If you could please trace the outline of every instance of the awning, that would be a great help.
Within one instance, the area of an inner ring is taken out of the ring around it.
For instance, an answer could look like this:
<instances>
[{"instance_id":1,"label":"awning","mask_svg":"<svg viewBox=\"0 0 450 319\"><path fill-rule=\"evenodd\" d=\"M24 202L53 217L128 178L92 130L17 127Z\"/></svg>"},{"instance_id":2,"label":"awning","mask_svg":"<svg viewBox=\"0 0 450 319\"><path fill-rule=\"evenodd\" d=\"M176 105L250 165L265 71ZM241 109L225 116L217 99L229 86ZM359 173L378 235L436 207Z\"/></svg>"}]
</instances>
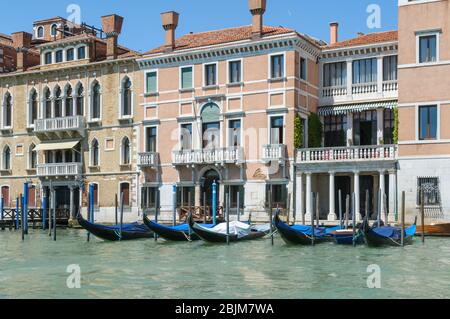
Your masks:
<instances>
[{"instance_id":1,"label":"awning","mask_svg":"<svg viewBox=\"0 0 450 319\"><path fill-rule=\"evenodd\" d=\"M69 142L61 142L57 143L53 142L47 143L43 143L36 146L34 150L37 151L44 151L61 150L65 150L72 149L80 143L80 141L71 141Z\"/></svg>"},{"instance_id":2,"label":"awning","mask_svg":"<svg viewBox=\"0 0 450 319\"><path fill-rule=\"evenodd\" d=\"M318 111L318 115L321 116L340 115L344 115L350 113L361 112L371 110L375 110L381 108L388 109L392 109L397 107L398 103L397 101L384 101L382 102L358 103L339 105L319 107Z\"/></svg>"}]
</instances>

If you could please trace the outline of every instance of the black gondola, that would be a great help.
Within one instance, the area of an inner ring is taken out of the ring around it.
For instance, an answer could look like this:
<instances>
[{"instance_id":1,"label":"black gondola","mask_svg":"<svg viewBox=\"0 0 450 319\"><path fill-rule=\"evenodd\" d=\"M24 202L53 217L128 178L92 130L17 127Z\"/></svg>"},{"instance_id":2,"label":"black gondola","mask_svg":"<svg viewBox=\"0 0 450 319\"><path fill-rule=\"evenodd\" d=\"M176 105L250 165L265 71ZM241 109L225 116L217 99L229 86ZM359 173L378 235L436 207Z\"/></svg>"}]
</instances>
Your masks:
<instances>
[{"instance_id":1,"label":"black gondola","mask_svg":"<svg viewBox=\"0 0 450 319\"><path fill-rule=\"evenodd\" d=\"M191 213L187 220L192 232L196 234L204 241L212 243L227 243L227 235L226 233L214 231L214 229L208 229L194 222ZM229 234L229 242L233 242L253 240L260 239L269 234L270 232L270 226L260 226L262 227L255 226L251 226L250 230L246 235Z\"/></svg>"},{"instance_id":2,"label":"black gondola","mask_svg":"<svg viewBox=\"0 0 450 319\"><path fill-rule=\"evenodd\" d=\"M96 224L90 222L86 220L79 214L77 218L79 225L95 236L101 239L108 241L134 240L139 239L150 238L154 238L154 234L149 228L144 225L137 223L130 224L126 224L122 225L122 232L120 229L120 225L114 226L108 226Z\"/></svg>"},{"instance_id":3,"label":"black gondola","mask_svg":"<svg viewBox=\"0 0 450 319\"><path fill-rule=\"evenodd\" d=\"M145 225L151 230L159 236L166 240L171 241L191 241L200 240L200 238L195 232L191 232L188 224L183 224L175 226L165 226L154 222L149 219L147 215L145 215L143 220ZM208 228L213 227L213 224L206 224L201 226Z\"/></svg>"},{"instance_id":4,"label":"black gondola","mask_svg":"<svg viewBox=\"0 0 450 319\"><path fill-rule=\"evenodd\" d=\"M369 222L367 218L365 218L362 227L363 232L365 240L368 246L378 247L381 246L401 246L401 235L402 229L399 227L390 227L386 226L374 227L370 227ZM414 224L404 230L404 244L409 245L413 243L413 239L416 229L417 217Z\"/></svg>"}]
</instances>

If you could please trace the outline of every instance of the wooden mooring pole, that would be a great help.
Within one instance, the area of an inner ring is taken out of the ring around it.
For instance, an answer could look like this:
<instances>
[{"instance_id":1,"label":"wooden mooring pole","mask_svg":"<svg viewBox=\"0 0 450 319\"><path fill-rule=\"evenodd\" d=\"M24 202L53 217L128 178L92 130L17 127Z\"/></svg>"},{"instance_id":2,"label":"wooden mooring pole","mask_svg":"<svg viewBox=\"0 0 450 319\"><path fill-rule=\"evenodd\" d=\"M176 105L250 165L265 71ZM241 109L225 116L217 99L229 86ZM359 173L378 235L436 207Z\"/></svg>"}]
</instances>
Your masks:
<instances>
[{"instance_id":1,"label":"wooden mooring pole","mask_svg":"<svg viewBox=\"0 0 450 319\"><path fill-rule=\"evenodd\" d=\"M123 225L124 207L124 196L123 192L121 192L120 197L120 228L119 226L120 232L120 241L122 238L123 229Z\"/></svg>"},{"instance_id":2,"label":"wooden mooring pole","mask_svg":"<svg viewBox=\"0 0 450 319\"><path fill-rule=\"evenodd\" d=\"M155 202L155 223L158 224L159 205L159 192L160 191L156 190ZM155 232L154 237L155 241L159 240L158 239L158 236Z\"/></svg>"},{"instance_id":3,"label":"wooden mooring pole","mask_svg":"<svg viewBox=\"0 0 450 319\"><path fill-rule=\"evenodd\" d=\"M53 240L56 241L56 228L57 224L56 211L56 192L53 188L52 200L53 204L52 203L53 211Z\"/></svg>"},{"instance_id":4,"label":"wooden mooring pole","mask_svg":"<svg viewBox=\"0 0 450 319\"><path fill-rule=\"evenodd\" d=\"M311 203L312 207L311 214L311 245L314 246L315 244L315 230L314 219L315 219L314 215L315 207L316 203L314 199L314 193L311 193L312 202Z\"/></svg>"},{"instance_id":5,"label":"wooden mooring pole","mask_svg":"<svg viewBox=\"0 0 450 319\"><path fill-rule=\"evenodd\" d=\"M115 224L117 227L118 223L118 196L116 192L115 197Z\"/></svg>"},{"instance_id":6,"label":"wooden mooring pole","mask_svg":"<svg viewBox=\"0 0 450 319\"><path fill-rule=\"evenodd\" d=\"M348 229L349 227L349 220L350 204L350 196L348 193L346 196L346 215L345 228Z\"/></svg>"},{"instance_id":7,"label":"wooden mooring pole","mask_svg":"<svg viewBox=\"0 0 450 319\"><path fill-rule=\"evenodd\" d=\"M22 199L22 194L20 194L19 198L20 202L19 202L21 206L21 236L23 242L25 238L25 232L24 217L24 213Z\"/></svg>"},{"instance_id":8,"label":"wooden mooring pole","mask_svg":"<svg viewBox=\"0 0 450 319\"><path fill-rule=\"evenodd\" d=\"M315 211L317 223L317 227L319 227L320 223L320 198L319 192L316 193L315 204L316 202L315 209L316 209Z\"/></svg>"},{"instance_id":9,"label":"wooden mooring pole","mask_svg":"<svg viewBox=\"0 0 450 319\"><path fill-rule=\"evenodd\" d=\"M343 224L342 207L342 193L340 188L338 191L338 197L339 213L339 226L341 230L343 228Z\"/></svg>"},{"instance_id":10,"label":"wooden mooring pole","mask_svg":"<svg viewBox=\"0 0 450 319\"><path fill-rule=\"evenodd\" d=\"M401 244L402 248L404 246L405 230L405 191L402 192L401 215Z\"/></svg>"},{"instance_id":11,"label":"wooden mooring pole","mask_svg":"<svg viewBox=\"0 0 450 319\"><path fill-rule=\"evenodd\" d=\"M422 188L420 192L421 204L420 210L421 216L421 222L422 230L421 235L422 243L425 243L425 220L424 197L424 192Z\"/></svg>"},{"instance_id":12,"label":"wooden mooring pole","mask_svg":"<svg viewBox=\"0 0 450 319\"><path fill-rule=\"evenodd\" d=\"M274 245L274 241L273 226L273 214L272 197L272 185L270 186L269 197L269 211L270 225L271 243L272 247Z\"/></svg>"},{"instance_id":13,"label":"wooden mooring pole","mask_svg":"<svg viewBox=\"0 0 450 319\"><path fill-rule=\"evenodd\" d=\"M226 194L226 200L225 198L226 206L226 239L227 245L230 245L230 217L229 213L230 205L230 196L228 191Z\"/></svg>"}]
</instances>

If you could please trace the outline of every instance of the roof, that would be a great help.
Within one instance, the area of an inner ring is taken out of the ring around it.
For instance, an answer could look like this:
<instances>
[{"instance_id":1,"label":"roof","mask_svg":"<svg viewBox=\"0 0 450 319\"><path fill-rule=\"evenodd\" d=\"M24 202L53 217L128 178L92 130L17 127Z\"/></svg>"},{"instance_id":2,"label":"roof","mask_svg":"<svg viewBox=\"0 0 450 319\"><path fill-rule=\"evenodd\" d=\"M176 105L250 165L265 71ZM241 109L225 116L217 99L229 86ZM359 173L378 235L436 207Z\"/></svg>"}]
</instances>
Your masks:
<instances>
[{"instance_id":1,"label":"roof","mask_svg":"<svg viewBox=\"0 0 450 319\"><path fill-rule=\"evenodd\" d=\"M325 46L323 49L333 49L356 46L373 44L376 43L389 42L398 41L398 33L397 29L392 31L380 32L363 35L347 40L335 43L335 44Z\"/></svg>"},{"instance_id":2,"label":"roof","mask_svg":"<svg viewBox=\"0 0 450 319\"><path fill-rule=\"evenodd\" d=\"M201 47L233 42L251 39L252 37L252 26L244 26L238 27L224 29L205 32L187 34L176 40L174 51ZM285 34L295 32L294 30L282 27L277 27L263 26L263 37ZM152 54L164 52L164 46L160 46L143 54Z\"/></svg>"},{"instance_id":3,"label":"roof","mask_svg":"<svg viewBox=\"0 0 450 319\"><path fill-rule=\"evenodd\" d=\"M33 25L45 23L50 22L63 20L61 21L68 21L68 20L60 16L56 16L51 18L40 20L35 21L34 20Z\"/></svg>"}]
</instances>

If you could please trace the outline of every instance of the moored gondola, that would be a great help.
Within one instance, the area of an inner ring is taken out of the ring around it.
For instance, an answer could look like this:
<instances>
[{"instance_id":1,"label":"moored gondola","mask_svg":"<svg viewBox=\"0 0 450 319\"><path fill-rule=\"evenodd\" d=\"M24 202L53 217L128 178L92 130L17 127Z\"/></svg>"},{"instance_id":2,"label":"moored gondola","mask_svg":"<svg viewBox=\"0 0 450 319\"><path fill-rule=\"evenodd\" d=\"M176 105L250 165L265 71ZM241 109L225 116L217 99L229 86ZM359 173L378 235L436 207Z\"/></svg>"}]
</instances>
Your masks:
<instances>
[{"instance_id":1,"label":"moored gondola","mask_svg":"<svg viewBox=\"0 0 450 319\"><path fill-rule=\"evenodd\" d=\"M191 241L200 240L200 237L195 233L191 231L188 224L183 224L175 226L167 226L154 222L149 219L147 215L145 215L143 220L145 225L156 234L166 240L171 241ZM213 224L203 224L202 227L206 228L210 228L214 226Z\"/></svg>"},{"instance_id":2,"label":"moored gondola","mask_svg":"<svg viewBox=\"0 0 450 319\"><path fill-rule=\"evenodd\" d=\"M370 227L369 222L367 218L365 218L362 226L362 230L364 235L365 241L368 246L378 247L381 246L401 246L401 236L402 228L398 227L384 226L374 227ZM413 243L413 238L416 232L417 217L413 225L409 227L404 229L404 244L409 245Z\"/></svg>"},{"instance_id":3,"label":"moored gondola","mask_svg":"<svg viewBox=\"0 0 450 319\"><path fill-rule=\"evenodd\" d=\"M364 236L359 228L357 228L354 233L352 229L349 229L335 230L330 233L336 243L340 245L354 245L352 244L359 245L364 244Z\"/></svg>"},{"instance_id":4,"label":"moored gondola","mask_svg":"<svg viewBox=\"0 0 450 319\"><path fill-rule=\"evenodd\" d=\"M101 239L108 241L136 240L137 239L154 238L154 233L146 226L142 224L137 223L127 224L113 226L108 226L97 224L92 223L86 220L79 214L77 218L79 224L83 228L95 236Z\"/></svg>"},{"instance_id":5,"label":"moored gondola","mask_svg":"<svg viewBox=\"0 0 450 319\"><path fill-rule=\"evenodd\" d=\"M235 242L253 240L260 239L269 234L270 232L270 225L264 225L258 226L254 225L250 225L239 222L230 222L230 233L227 235L226 231L224 231L226 228L226 223L220 224L212 228L206 228L199 224L195 223L193 219L191 213L188 217L188 223L192 231L204 241L212 243L227 243L227 237L229 237L229 242Z\"/></svg>"}]
</instances>

